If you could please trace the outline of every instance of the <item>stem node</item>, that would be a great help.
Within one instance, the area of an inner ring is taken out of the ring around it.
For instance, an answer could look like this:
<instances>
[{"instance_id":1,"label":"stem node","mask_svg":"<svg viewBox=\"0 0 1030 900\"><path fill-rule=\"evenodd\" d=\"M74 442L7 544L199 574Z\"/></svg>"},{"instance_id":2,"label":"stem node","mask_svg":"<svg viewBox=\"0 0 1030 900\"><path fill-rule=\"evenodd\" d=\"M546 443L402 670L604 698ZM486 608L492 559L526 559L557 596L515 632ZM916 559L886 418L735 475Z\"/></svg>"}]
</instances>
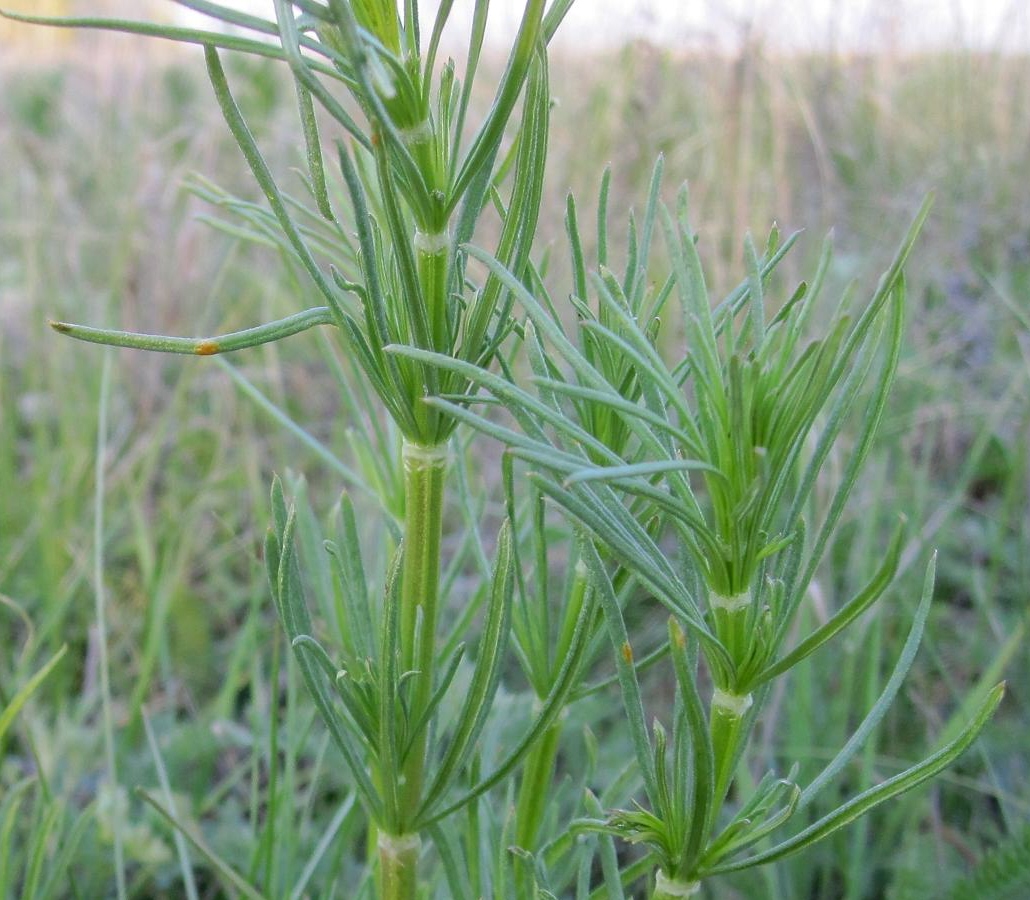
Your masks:
<instances>
[{"instance_id":1,"label":"stem node","mask_svg":"<svg viewBox=\"0 0 1030 900\"><path fill-rule=\"evenodd\" d=\"M701 887L700 881L686 881L670 878L663 873L660 869L656 875L655 889L652 900L679 900L695 896L699 894Z\"/></svg>"}]
</instances>

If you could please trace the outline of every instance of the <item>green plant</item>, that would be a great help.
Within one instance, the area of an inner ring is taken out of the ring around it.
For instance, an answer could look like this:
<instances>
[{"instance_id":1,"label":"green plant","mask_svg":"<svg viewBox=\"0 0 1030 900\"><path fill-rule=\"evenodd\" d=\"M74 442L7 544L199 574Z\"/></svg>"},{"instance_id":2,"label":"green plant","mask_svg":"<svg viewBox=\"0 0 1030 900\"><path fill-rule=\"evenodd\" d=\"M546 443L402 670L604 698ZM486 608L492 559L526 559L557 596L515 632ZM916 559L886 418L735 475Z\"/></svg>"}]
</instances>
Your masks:
<instances>
[{"instance_id":1,"label":"green plant","mask_svg":"<svg viewBox=\"0 0 1030 900\"><path fill-rule=\"evenodd\" d=\"M661 211L674 273L660 291L645 291L642 269L620 280L603 266L591 277L598 308L585 305L587 277L577 250L580 241L571 207L568 225L576 281L577 333L567 334L546 291L538 298L509 275L507 283L528 315L526 338L534 364L537 395L489 373L475 373L459 362L406 347L396 352L467 375L501 402L522 427L519 433L444 399L430 401L502 441L538 470L530 479L580 526L582 553L604 612L649 807L580 822L647 845L659 871L654 897L690 896L708 877L771 862L810 846L879 804L935 776L969 746L1003 697L1001 684L989 692L966 727L931 757L845 803L774 846L734 860L741 852L764 842L840 773L883 718L911 664L921 638L932 595L934 563L930 563L908 640L887 684L850 741L803 790L794 771L780 779L769 773L725 822L720 814L771 684L843 631L887 592L898 565L904 531L897 528L880 569L835 615L789 650L784 649L789 630L862 468L886 402L901 348L904 301L903 265L930 206L926 202L867 308L853 314L850 296L839 304L822 337L803 344L829 258L829 244L812 287L802 283L767 322L766 281L788 248L772 233L762 260L749 239L744 246L749 278L712 311L682 193L677 218ZM642 585L672 613L666 650L672 659L677 691L672 738L657 720L649 736L625 610L634 585ZM679 291L688 353L670 369L655 346L660 318L672 290ZM822 470L850 416L861 422L834 489L822 500L814 494ZM699 692L701 671L713 689L706 709ZM483 252L470 249L501 278L501 266ZM658 211L652 207L641 230L649 237ZM679 544L671 558L661 535ZM615 449L601 437L621 432Z\"/></svg>"},{"instance_id":2,"label":"green plant","mask_svg":"<svg viewBox=\"0 0 1030 900\"><path fill-rule=\"evenodd\" d=\"M275 483L265 556L272 592L304 680L378 837L369 850L382 898L416 897L420 851L430 837L452 896L554 893L575 882L578 896L588 895L590 855L572 836L595 835L608 896L623 896L622 882L656 869L655 898L687 896L712 876L780 858L805 847L941 770L970 744L1000 700L1001 689L991 691L967 728L933 756L769 847L760 847L842 769L883 717L914 657L932 595L932 565L908 640L894 673L852 740L807 787L769 775L723 814L771 685L867 611L890 587L901 548L900 530L870 583L809 637L784 652L790 629L871 446L900 354L905 290L901 272L925 208L869 306L854 315L842 304L821 338L804 347L821 277L775 309L765 296L767 281L788 248L772 236L763 258L746 243L747 281L712 312L684 207L674 220L659 202L660 168L640 227L632 226L622 280L609 271L603 187L597 270L588 271L573 203L568 209L576 328L571 337L531 258L541 200L549 118L546 46L571 3L530 0L492 106L472 140L463 140L489 3L478 2L463 85L449 63L434 82L438 44L452 5L444 2L425 48L419 40L417 3L367 2L276 0L276 23L197 0L184 5L276 41L118 21L64 20L56 24L113 28L204 45L208 72L223 114L269 204L269 210L222 198L252 236L274 243L315 285L321 304L268 325L214 338L167 338L55 323L55 329L86 341L206 356L243 349L319 326L332 326L402 436L399 464L403 505L381 490L380 501L401 520L380 601L367 580L354 512L345 497L326 545ZM570 834L543 828L564 710L607 684L584 684L608 632L648 807L610 812L588 793ZM442 543L449 447L461 422L505 440L514 453L503 462L505 516L491 568L477 533L466 541L481 582L450 633L440 635L445 559ZM216 47L282 59L295 77L308 163L306 186L316 210L282 193L234 100ZM484 775L480 744L499 690L509 635L539 705L512 746ZM484 834L503 847L509 830L475 829L479 797L510 780L523 764L513 829L519 851L511 882L500 864L489 879L476 873ZM555 623L547 581L548 532L541 498L553 500L576 524L576 545ZM631 598L643 589L671 611L667 640L639 659L626 623ZM668 657L676 685L671 731L646 728L639 672ZM350 140L335 152L351 214L338 213L338 192L324 165L315 100ZM822 468L856 410L862 422L829 501L817 495ZM671 367L659 351L663 314L679 294L688 353ZM478 609L485 613L472 673L452 714L443 713L466 653ZM648 286L652 237L663 225L673 273L657 291ZM316 640L310 598L314 584L318 611L335 616L340 640L332 654ZM520 432L470 410L484 388L517 420ZM495 211L500 231L493 255L472 246L477 223ZM612 836L646 845L649 854L619 871ZM538 393L519 387L508 343L525 351ZM459 845L440 825L464 812L470 835ZM517 489L512 457L537 468L525 493ZM327 85L349 90L365 122L360 125ZM221 861L219 867L239 890L254 891ZM368 455L392 449L389 440L368 441ZM511 150L501 151L521 99ZM532 558L536 584L529 585L522 555ZM485 266L478 283L471 262Z\"/></svg>"}]
</instances>

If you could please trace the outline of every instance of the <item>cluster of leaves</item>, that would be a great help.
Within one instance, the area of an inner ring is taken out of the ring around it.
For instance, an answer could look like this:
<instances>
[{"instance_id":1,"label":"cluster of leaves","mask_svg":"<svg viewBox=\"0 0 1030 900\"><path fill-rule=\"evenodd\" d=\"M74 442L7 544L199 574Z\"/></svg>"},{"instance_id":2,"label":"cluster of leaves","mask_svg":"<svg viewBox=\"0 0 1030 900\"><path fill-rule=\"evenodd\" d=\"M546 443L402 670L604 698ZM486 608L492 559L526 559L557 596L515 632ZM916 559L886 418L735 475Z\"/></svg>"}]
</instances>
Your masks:
<instances>
[{"instance_id":1,"label":"cluster of leaves","mask_svg":"<svg viewBox=\"0 0 1030 900\"><path fill-rule=\"evenodd\" d=\"M523 767L514 823L520 859L514 890L557 893L575 880L577 896L589 896L589 857L568 838L585 833L598 841L607 896L622 897L625 883L656 868L655 900L690 894L708 877L774 861L799 851L938 773L970 745L1002 698L1001 686L987 692L965 728L929 757L760 850L844 768L884 717L915 657L933 594L932 561L910 632L892 674L852 737L807 787L769 772L747 797L727 801L771 686L885 597L898 567L903 532L898 528L878 572L826 622L786 650L790 632L868 454L897 369L904 323L904 265L930 206L922 208L869 303L860 310L846 295L816 339L810 339L830 247L811 286L802 284L779 306L767 297L771 276L793 242L772 233L761 257L750 239L745 244L746 280L718 305L710 299L682 193L674 214L660 200L661 162L640 223L631 221L623 276L608 267L607 177L599 198L598 266L587 266L574 201L567 206L573 328L531 258L541 203L550 105L545 48L572 1L528 0L491 108L468 141L466 121L490 4L477 2L462 84L452 62L437 70L438 49L453 3L443 2L424 47L415 0L399 12L393 0L274 0L275 22L202 0L184 4L238 30L230 34L116 20L52 19L49 24L108 28L204 45L208 74L222 113L268 203L267 210L204 187L205 194L244 223L244 233L273 243L308 276L322 303L270 324L211 339L160 337L55 323L57 330L91 342L201 355L240 350L323 325L332 327L404 439L402 522L381 595L368 584L354 510L343 500L329 541L299 521L276 479L265 556L273 596L306 686L370 822L379 830L379 893L390 900L417 896L421 835L431 836L453 897L484 892L460 860L479 858L482 835L458 842L440 823L461 810L475 821L479 799ZM646 806L613 810L585 791L569 834L538 847L565 709L613 681L619 686ZM447 444L462 423L504 443L505 512L491 569L477 535L466 544L482 579L446 640L437 635ZM244 119L220 62L220 48L282 59L295 78L313 210L282 192ZM498 696L509 636L539 704L518 738L484 775L480 743ZM555 605L548 581L544 500L557 505L576 531L572 570ZM625 610L642 590L670 612L666 641L638 660ZM667 656L676 688L671 727L647 724L639 672ZM336 161L350 212L341 215L323 157L316 102L350 141L336 140ZM341 641L335 657L316 639L311 598L334 609ZM478 612L484 619L469 679L453 712L445 715ZM492 206L501 224L494 253L472 245L477 224ZM686 350L667 363L662 340L678 300ZM661 232L672 271L658 288L651 285L652 243ZM648 855L620 870L611 837L645 845ZM585 675L603 655L614 660L615 678L585 685ZM501 352L509 340L533 373L528 387ZM820 501L826 461L841 454L839 480ZM332 89L344 89L360 109L360 125ZM854 443L842 451L844 426L858 421ZM528 583L522 556L532 557L537 584ZM515 428L490 413L498 404L514 419ZM485 267L481 284L469 273L472 260ZM523 490L514 467L532 466Z\"/></svg>"},{"instance_id":2,"label":"cluster of leaves","mask_svg":"<svg viewBox=\"0 0 1030 900\"><path fill-rule=\"evenodd\" d=\"M720 304L710 304L682 194L677 219L652 201L638 235L631 226L629 259L649 243L656 219L662 219L674 273L654 297L601 267L589 277L598 309L589 308L573 207L568 218L575 282L576 333L570 335L540 281L532 294L485 253L469 249L505 281L528 317L524 340L534 369L535 394L500 376L474 371L454 360L405 347L396 351L463 374L501 403L520 426L516 430L446 399L432 401L475 428L502 441L535 468L530 480L581 526L582 551L603 608L650 809L614 813L603 827L651 848L665 877L682 884L777 859L819 840L871 808L937 774L969 746L1002 697L1000 686L991 693L962 734L927 760L859 796L771 849L738 860L729 859L766 838L807 804L843 769L886 713L919 645L932 593L932 563L907 643L883 692L846 746L805 789L769 773L721 830L718 816L770 684L831 640L887 593L897 569L904 531L898 527L879 570L834 616L787 651L783 645L865 460L889 393L901 346L904 293L902 268L930 205L925 203L869 304L853 318L848 296L837 307L823 337L803 342L830 253L828 244L811 290L803 283L766 323L765 284L792 241L781 246L774 231L761 260L749 240L744 247L750 276ZM672 740L658 722L649 737L624 609L634 585L642 585L672 612L667 650L673 661L677 693ZM678 286L688 351L670 368L656 347L658 313ZM838 483L823 507L812 498L820 473L847 421L861 422ZM707 712L699 694L699 657L715 690ZM676 538L679 553L670 557L664 535Z\"/></svg>"}]
</instances>

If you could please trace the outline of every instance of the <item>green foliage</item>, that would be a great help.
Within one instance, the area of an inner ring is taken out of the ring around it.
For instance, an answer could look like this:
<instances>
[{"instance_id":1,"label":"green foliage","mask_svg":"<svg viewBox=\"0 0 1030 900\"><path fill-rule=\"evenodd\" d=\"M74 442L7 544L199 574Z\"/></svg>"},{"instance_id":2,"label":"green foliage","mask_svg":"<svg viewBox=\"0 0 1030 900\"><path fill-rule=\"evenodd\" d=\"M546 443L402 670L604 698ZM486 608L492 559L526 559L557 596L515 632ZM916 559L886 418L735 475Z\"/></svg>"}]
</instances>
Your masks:
<instances>
[{"instance_id":1,"label":"green foliage","mask_svg":"<svg viewBox=\"0 0 1030 900\"><path fill-rule=\"evenodd\" d=\"M952 888L948 898L977 897L986 900L1004 900L1025 895L1030 886L1030 826L1024 826L1021 831L1009 836L986 854L971 873Z\"/></svg>"},{"instance_id":2,"label":"green foliage","mask_svg":"<svg viewBox=\"0 0 1030 900\"><path fill-rule=\"evenodd\" d=\"M1017 661L1023 631L1014 627L999 654L986 634L958 667L944 661L932 561L920 588L907 574L961 503L988 502L975 544L942 548L949 585L963 585L997 635L996 584L1018 597L1027 572L996 561L986 582L966 573L1000 548L1020 497L1019 441L1001 424L1018 391L996 404L951 496L937 506L938 457L893 418L898 388L915 420L919 389L902 322L919 298L904 275L924 207L868 303L824 301L844 265L825 248L811 283L787 288L795 238L744 245L744 279L713 307L700 259L707 240L688 224L685 192L673 213L662 202L662 162L649 172L643 213L631 216L623 248L607 232L624 172L606 173L597 200L597 235L582 232L577 202L566 201L567 260L549 248L546 180L553 70L545 46L571 4L530 1L485 115L474 125L478 87L490 74L482 43L488 3L478 3L464 69L436 58L452 4L444 3L429 35L419 33L417 3L275 2L275 21L196 0L186 3L234 31L80 19L62 21L202 44L218 106L264 198L260 203L195 177L192 188L233 253L275 250L286 272L274 286L290 307L257 291L265 326L187 312L172 324L217 338L177 338L56 323L57 330L97 343L203 356L255 348L316 327L328 379L288 345L258 349L266 368L217 361L253 407L283 426L284 450L266 455L253 421L237 421L182 375L157 429L177 442L124 443L110 368L97 380L58 378L63 442L74 410L101 398L95 468L83 453L59 502L48 503L45 478L30 479L43 518L39 573L22 574L20 545L0 555L0 596L25 640L18 658L0 662L8 759L0 773L0 866L5 888L50 897L67 872L87 895L155 896L568 897L684 896L708 883L749 896L873 896L893 841L924 816L918 795L881 807L946 769L973 743L1002 698L997 681ZM272 457L311 474L275 479L263 559L289 652L284 654L242 563L260 542L251 525L262 469ZM94 558L70 579L92 580L97 631L88 654L69 613L77 587L59 582L87 531L92 515ZM303 199L288 194L270 139L279 103L296 97ZM59 666L47 680L32 675L68 634L87 683L76 724L46 718L73 676ZM1021 807L985 745L973 786L1014 822ZM217 290L247 295L263 276L233 261ZM21 440L0 429L0 475L21 477ZM36 458L57 459L46 425L26 429ZM130 306L98 303L88 317L137 319ZM942 714L943 727L924 730L911 699ZM187 114L197 95L176 82L168 100ZM195 501L164 508L154 482ZM87 191L110 201L117 189L91 174ZM224 517L225 546L211 540L212 509ZM102 709L106 753L87 727ZM902 506L917 525L915 538L895 521ZM55 772L57 758L68 785L27 776ZM0 522L19 528L20 512L4 505ZM659 133L648 138L675 155L678 143ZM929 730L939 750L917 763ZM292 92L274 74L283 62L294 79ZM175 721L201 699L191 727ZM507 445L499 459L482 433ZM110 292L123 292L115 259Z\"/></svg>"}]
</instances>

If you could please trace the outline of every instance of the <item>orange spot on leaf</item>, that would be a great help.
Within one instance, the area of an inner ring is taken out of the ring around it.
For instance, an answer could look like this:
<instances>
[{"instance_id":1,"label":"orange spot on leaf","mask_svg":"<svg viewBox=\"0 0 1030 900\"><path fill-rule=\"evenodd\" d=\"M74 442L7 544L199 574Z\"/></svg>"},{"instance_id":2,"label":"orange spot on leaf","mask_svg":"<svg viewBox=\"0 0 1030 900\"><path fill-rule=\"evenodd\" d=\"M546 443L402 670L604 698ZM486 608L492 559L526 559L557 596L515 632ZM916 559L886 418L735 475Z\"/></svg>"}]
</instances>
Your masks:
<instances>
[{"instance_id":1,"label":"orange spot on leaf","mask_svg":"<svg viewBox=\"0 0 1030 900\"><path fill-rule=\"evenodd\" d=\"M621 646L621 651L624 661L628 664L633 664L633 652L630 643L626 642Z\"/></svg>"},{"instance_id":2,"label":"orange spot on leaf","mask_svg":"<svg viewBox=\"0 0 1030 900\"><path fill-rule=\"evenodd\" d=\"M204 356L213 355L219 353L221 349L217 342L210 340L205 340L198 343L194 352L197 355Z\"/></svg>"}]
</instances>

